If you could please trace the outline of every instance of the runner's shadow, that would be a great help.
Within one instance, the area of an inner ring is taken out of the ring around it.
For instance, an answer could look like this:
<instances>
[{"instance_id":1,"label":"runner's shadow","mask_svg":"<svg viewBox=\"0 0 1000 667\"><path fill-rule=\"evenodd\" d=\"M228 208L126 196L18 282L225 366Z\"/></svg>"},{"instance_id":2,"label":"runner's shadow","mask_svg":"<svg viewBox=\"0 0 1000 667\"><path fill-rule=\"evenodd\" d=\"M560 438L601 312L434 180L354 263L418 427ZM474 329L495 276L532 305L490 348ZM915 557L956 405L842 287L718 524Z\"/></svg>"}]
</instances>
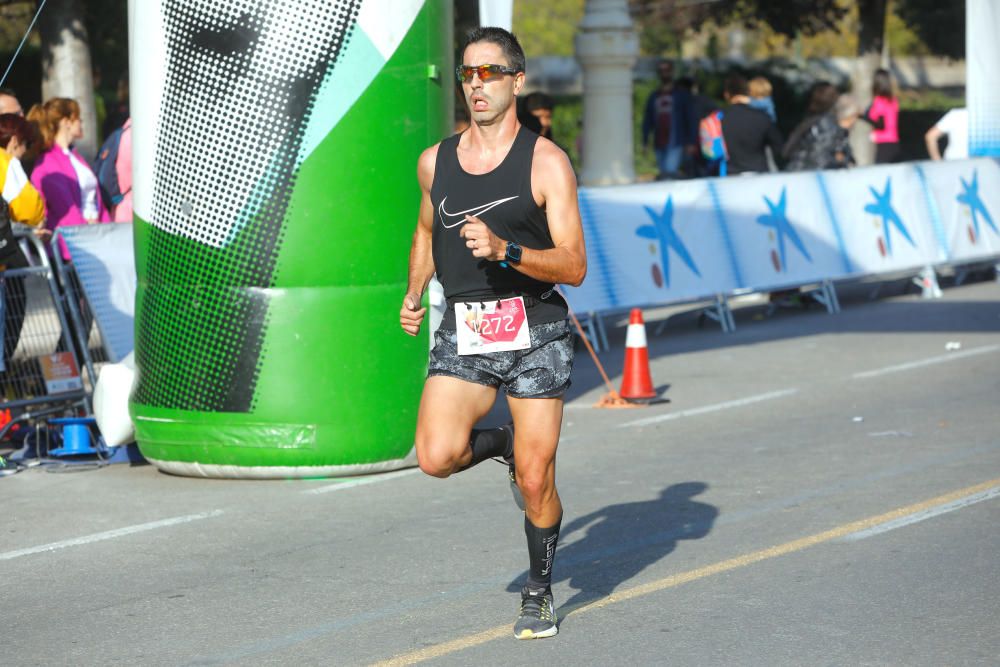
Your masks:
<instances>
[{"instance_id":1,"label":"runner's shadow","mask_svg":"<svg viewBox=\"0 0 1000 667\"><path fill-rule=\"evenodd\" d=\"M559 608L559 616L564 617L573 610L609 595L618 587L673 551L678 541L700 539L710 532L719 512L715 506L691 499L709 488L704 482L686 482L667 487L653 500L612 505L573 520L562 528L554 566L553 583L565 581L577 592ZM524 576L509 585L508 590L520 591ZM580 531L587 531L581 539L573 539Z\"/></svg>"}]
</instances>

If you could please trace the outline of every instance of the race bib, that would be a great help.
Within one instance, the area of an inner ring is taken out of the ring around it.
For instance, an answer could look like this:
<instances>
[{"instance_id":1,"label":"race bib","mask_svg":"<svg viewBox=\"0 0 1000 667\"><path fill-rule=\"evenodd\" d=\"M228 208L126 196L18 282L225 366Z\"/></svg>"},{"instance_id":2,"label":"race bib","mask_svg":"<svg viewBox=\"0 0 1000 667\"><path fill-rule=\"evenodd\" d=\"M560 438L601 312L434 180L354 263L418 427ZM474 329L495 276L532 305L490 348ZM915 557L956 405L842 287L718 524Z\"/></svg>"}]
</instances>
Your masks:
<instances>
[{"instance_id":1,"label":"race bib","mask_svg":"<svg viewBox=\"0 0 1000 667\"><path fill-rule=\"evenodd\" d=\"M530 338L523 297L516 297L506 299L481 302L455 303L455 312L459 355L468 355L525 349L530 347Z\"/></svg>"}]
</instances>

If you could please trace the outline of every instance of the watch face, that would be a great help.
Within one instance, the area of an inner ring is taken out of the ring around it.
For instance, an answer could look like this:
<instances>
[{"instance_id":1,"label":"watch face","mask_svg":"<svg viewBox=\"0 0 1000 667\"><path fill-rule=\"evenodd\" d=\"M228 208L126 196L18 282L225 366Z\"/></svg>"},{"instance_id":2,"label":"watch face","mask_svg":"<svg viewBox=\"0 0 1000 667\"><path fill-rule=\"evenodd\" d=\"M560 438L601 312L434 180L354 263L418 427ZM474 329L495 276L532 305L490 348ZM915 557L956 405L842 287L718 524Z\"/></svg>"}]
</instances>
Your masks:
<instances>
[{"instance_id":1,"label":"watch face","mask_svg":"<svg viewBox=\"0 0 1000 667\"><path fill-rule=\"evenodd\" d=\"M512 242L508 242L506 250L506 257L510 260L514 262L520 262L522 253L522 248L518 245Z\"/></svg>"}]
</instances>

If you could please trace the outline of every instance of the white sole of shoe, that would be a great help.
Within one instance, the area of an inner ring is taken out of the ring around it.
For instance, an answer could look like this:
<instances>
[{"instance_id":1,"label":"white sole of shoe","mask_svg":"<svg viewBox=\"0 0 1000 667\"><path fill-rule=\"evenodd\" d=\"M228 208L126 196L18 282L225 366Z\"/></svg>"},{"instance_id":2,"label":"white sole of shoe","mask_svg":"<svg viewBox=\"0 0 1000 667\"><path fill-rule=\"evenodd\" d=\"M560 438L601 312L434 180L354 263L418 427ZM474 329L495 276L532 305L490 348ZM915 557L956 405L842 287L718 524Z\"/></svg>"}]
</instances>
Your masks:
<instances>
[{"instance_id":1,"label":"white sole of shoe","mask_svg":"<svg viewBox=\"0 0 1000 667\"><path fill-rule=\"evenodd\" d=\"M558 633L558 626L553 626L552 628L539 632L533 632L530 630L524 630L519 634L514 634L516 639L523 640L552 637Z\"/></svg>"}]
</instances>

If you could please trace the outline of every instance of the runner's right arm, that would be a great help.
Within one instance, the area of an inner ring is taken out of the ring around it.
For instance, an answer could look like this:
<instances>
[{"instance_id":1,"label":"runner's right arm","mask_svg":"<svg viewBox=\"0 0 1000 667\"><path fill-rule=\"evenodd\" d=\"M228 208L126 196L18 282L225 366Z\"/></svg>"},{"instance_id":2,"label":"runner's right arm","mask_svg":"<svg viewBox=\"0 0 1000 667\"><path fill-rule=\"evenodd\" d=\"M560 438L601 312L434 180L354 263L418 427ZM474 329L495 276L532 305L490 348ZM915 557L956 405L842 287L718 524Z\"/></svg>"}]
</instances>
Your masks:
<instances>
[{"instance_id":1,"label":"runner's right arm","mask_svg":"<svg viewBox=\"0 0 1000 667\"><path fill-rule=\"evenodd\" d=\"M407 293L404 297L400 313L400 324L404 331L411 336L417 336L426 312L426 308L421 307L421 298L428 283L435 270L432 252L432 243L433 209L430 192L433 181L438 144L422 152L418 162L418 179L421 190L421 202L417 225L413 237L409 259L409 269Z\"/></svg>"}]
</instances>

